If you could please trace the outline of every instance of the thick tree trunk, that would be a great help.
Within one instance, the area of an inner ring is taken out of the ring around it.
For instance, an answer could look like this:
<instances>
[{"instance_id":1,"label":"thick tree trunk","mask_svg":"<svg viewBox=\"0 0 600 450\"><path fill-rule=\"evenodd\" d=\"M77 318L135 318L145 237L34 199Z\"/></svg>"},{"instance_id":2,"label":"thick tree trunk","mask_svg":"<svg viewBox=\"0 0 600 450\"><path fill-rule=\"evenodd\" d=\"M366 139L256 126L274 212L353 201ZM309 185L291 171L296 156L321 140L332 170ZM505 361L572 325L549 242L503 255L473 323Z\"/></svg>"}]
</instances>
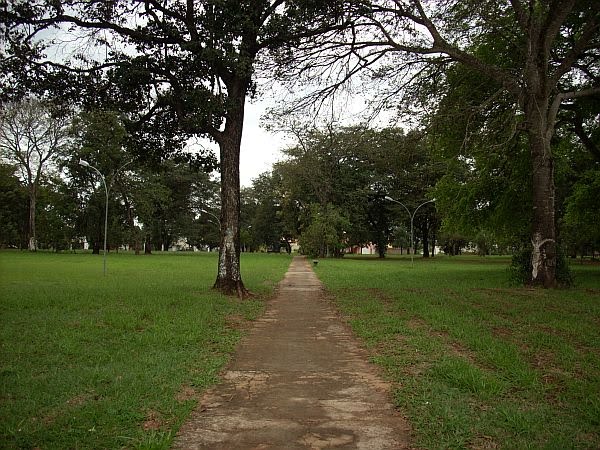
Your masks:
<instances>
[{"instance_id":1,"label":"thick tree trunk","mask_svg":"<svg viewBox=\"0 0 600 450\"><path fill-rule=\"evenodd\" d=\"M549 146L532 136L531 148L533 169L532 174L533 180L532 193L533 211L531 243L533 247L532 252L532 283L553 288L556 284L556 256L554 194L554 181L553 162Z\"/></svg>"},{"instance_id":2,"label":"thick tree trunk","mask_svg":"<svg viewBox=\"0 0 600 450\"><path fill-rule=\"evenodd\" d=\"M240 267L240 185L239 172L240 152L244 115L244 108L246 92L245 82L241 82L230 92L231 100L236 102L229 112L224 130L219 137L221 180L221 236L219 254L218 272L214 287L227 295L236 295L242 299L249 295L242 281Z\"/></svg>"},{"instance_id":3,"label":"thick tree trunk","mask_svg":"<svg viewBox=\"0 0 600 450\"><path fill-rule=\"evenodd\" d=\"M547 120L548 98L541 95L532 96L527 101L526 106L532 169L532 197L533 211L531 235L532 253L531 266L532 264L531 282L536 285L542 285L546 287L554 287L556 283L555 196L553 159L551 151Z\"/></svg>"}]
</instances>

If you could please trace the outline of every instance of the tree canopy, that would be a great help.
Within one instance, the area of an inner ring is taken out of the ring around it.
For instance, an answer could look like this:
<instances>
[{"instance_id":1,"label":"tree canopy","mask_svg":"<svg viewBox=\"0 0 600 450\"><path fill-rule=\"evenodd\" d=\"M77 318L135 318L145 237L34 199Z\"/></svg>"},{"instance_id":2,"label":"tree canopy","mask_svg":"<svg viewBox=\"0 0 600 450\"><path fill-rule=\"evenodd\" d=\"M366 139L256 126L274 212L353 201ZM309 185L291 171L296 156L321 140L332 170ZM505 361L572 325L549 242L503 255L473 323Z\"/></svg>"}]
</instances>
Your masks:
<instances>
[{"instance_id":1,"label":"tree canopy","mask_svg":"<svg viewBox=\"0 0 600 450\"><path fill-rule=\"evenodd\" d=\"M105 0L10 0L2 12L1 99L18 98L27 93L57 99L84 110L118 111L124 139L123 149L141 162L142 156L165 168L165 157L181 157L208 170L216 164L210 150L184 157L191 136L206 136L218 144L220 174L220 257L215 287L230 293L246 294L239 269L241 233L251 233L240 217L239 155L246 99L255 95L261 77L301 87L303 99L292 107L323 106L323 100L356 83L367 81L363 93L377 110L394 110L415 130L407 133L398 129L328 128L297 133L298 145L287 150L288 160L276 166L266 189L281 194L280 201L263 192L254 213L262 215L253 236L263 241L274 240L276 234L292 235L310 227L313 219L328 216L345 231L345 241L384 243L397 228L399 236L404 234L378 202L386 194L418 203L436 194L448 233L467 233L477 229L481 237L527 240L530 249L529 278L534 283L554 287L559 237L588 222L587 216L576 213L594 193L583 186L595 180L599 155L598 99L600 94L600 3L574 0L543 2L533 0L424 2L417 0L255 1ZM423 243L439 224L438 217L416 217ZM316 88L314 95L305 95L311 82ZM278 226L270 230L262 225L269 221ZM166 198L157 188L156 199Z\"/></svg>"},{"instance_id":2,"label":"tree canopy","mask_svg":"<svg viewBox=\"0 0 600 450\"><path fill-rule=\"evenodd\" d=\"M374 0L360 3L363 7L354 11L351 28L340 31L338 38L307 43L297 57L288 58L290 68L303 77L321 80L335 78L326 88L317 87L316 96L329 95L360 73L367 74L369 79L382 81L374 101L380 108L395 107L405 113L417 112L417 121L424 116L423 111L435 109L441 97L432 87L447 82L446 74L456 65L464 66L496 88L484 101L494 105L497 97L513 111L509 136L520 131L526 139L531 177L531 216L529 233L531 249L531 282L548 286L555 285L556 250L557 238L555 223L555 178L552 145L560 110L567 109L582 98L599 95L600 27L600 3L566 0L553 2L525 1L458 1L438 2ZM311 66L313 58L328 63Z\"/></svg>"}]
</instances>

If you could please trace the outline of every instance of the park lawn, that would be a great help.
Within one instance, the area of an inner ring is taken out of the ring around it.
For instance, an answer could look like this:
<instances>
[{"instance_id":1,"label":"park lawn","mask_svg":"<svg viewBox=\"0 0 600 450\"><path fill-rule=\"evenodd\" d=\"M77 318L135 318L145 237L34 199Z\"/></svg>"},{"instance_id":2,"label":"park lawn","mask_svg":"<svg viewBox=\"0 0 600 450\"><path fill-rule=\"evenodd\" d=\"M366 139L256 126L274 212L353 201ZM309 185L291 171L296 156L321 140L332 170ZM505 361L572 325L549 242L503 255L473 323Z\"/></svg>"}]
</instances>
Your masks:
<instances>
[{"instance_id":1,"label":"park lawn","mask_svg":"<svg viewBox=\"0 0 600 450\"><path fill-rule=\"evenodd\" d=\"M414 445L429 449L468 448L549 449L600 448L600 265L571 264L576 278L576 287L568 290L553 290L517 288L508 284L507 258L451 257L440 256L430 260L416 259L413 267L407 258L321 260L316 269L330 296L370 352L373 361L380 366L393 385L395 403L412 424Z\"/></svg>"},{"instance_id":2,"label":"park lawn","mask_svg":"<svg viewBox=\"0 0 600 450\"><path fill-rule=\"evenodd\" d=\"M102 276L102 257L89 254L68 254L0 252L0 447L57 449L76 448L169 448L175 433L195 405L200 392L215 381L239 339L245 323L261 314L264 302L289 266L290 258L284 255L244 254L241 263L245 284L257 297L241 302L210 290L216 276L217 254L189 253L144 255L112 254L108 255L108 276Z\"/></svg>"}]
</instances>

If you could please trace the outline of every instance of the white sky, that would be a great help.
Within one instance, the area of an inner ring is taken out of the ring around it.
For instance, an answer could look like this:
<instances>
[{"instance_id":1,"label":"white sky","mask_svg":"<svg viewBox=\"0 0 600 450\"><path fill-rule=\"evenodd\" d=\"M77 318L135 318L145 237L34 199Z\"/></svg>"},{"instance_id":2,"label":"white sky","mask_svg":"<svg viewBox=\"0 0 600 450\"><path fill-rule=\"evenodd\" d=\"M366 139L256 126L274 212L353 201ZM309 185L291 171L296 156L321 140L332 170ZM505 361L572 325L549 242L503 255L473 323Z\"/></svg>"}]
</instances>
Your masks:
<instances>
[{"instance_id":1,"label":"white sky","mask_svg":"<svg viewBox=\"0 0 600 450\"><path fill-rule=\"evenodd\" d=\"M242 186L249 187L253 179L265 171L270 171L273 164L282 158L281 150L290 145L289 139L287 141L282 133L270 133L260 126L260 117L265 113L266 105L265 101L257 101L251 102L247 100L246 105L244 125L242 138L240 160L240 181Z\"/></svg>"},{"instance_id":2,"label":"white sky","mask_svg":"<svg viewBox=\"0 0 600 450\"><path fill-rule=\"evenodd\" d=\"M262 173L271 170L273 164L283 158L282 150L295 144L290 134L270 132L261 126L261 116L278 101L277 92L272 92L270 96L265 95L254 101L246 100L245 116L241 147L240 162L240 181L242 187L250 187L253 179ZM336 120L339 125L348 125L360 123L364 116L366 100L364 95L355 95L354 97L343 98L336 108ZM379 112L372 121L371 126L403 126L402 121L398 119L394 110ZM218 157L218 149L215 144L215 152Z\"/></svg>"}]
</instances>

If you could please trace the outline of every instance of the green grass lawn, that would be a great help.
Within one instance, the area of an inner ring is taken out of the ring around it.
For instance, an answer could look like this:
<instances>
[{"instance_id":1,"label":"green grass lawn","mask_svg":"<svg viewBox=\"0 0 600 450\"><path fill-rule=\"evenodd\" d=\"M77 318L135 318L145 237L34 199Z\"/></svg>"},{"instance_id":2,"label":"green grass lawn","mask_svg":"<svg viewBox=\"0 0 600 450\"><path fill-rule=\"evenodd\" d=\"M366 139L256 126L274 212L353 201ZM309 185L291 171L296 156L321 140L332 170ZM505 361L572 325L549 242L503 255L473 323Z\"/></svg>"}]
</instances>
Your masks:
<instances>
[{"instance_id":1,"label":"green grass lawn","mask_svg":"<svg viewBox=\"0 0 600 450\"><path fill-rule=\"evenodd\" d=\"M424 448L478 448L539 449L600 448L600 265L582 265L575 263L571 266L576 278L576 287L568 290L552 290L517 288L508 285L507 258L449 257L441 256L431 260L416 259L413 268L408 258L321 260L316 270L337 305L371 353L373 361L381 366L393 384L396 404L407 416L413 427L414 445Z\"/></svg>"},{"instance_id":2,"label":"green grass lawn","mask_svg":"<svg viewBox=\"0 0 600 450\"><path fill-rule=\"evenodd\" d=\"M286 271L291 259L283 255L242 255L242 270L246 286L258 296L243 302L219 295L210 289L216 276L217 254L157 254L153 255L111 254L108 258L108 276L102 277L102 257L88 254L67 254L0 252L0 448L74 449L79 448L168 448L175 432L194 406L198 393L214 382L240 337L243 323L256 317L262 310L263 302Z\"/></svg>"}]
</instances>

